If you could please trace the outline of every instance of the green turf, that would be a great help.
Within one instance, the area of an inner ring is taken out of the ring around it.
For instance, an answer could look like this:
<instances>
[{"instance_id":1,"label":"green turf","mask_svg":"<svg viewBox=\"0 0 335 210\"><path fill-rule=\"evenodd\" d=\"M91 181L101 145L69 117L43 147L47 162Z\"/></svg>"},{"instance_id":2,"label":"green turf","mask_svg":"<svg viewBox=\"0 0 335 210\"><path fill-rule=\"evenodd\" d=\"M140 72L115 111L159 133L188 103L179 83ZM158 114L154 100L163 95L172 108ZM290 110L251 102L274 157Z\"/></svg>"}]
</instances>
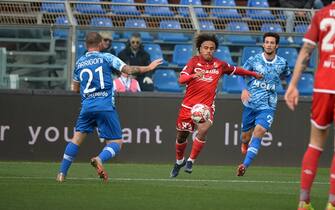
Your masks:
<instances>
[{"instance_id":1,"label":"green turf","mask_svg":"<svg viewBox=\"0 0 335 210\"><path fill-rule=\"evenodd\" d=\"M194 210L201 209L212 210L216 209L225 210L285 210L296 209L298 196L299 182L299 168L268 167L250 167L244 177L235 177L235 166L211 166L195 165L193 173L189 175L182 171L176 180L168 178L171 165L137 164L118 164L108 165L108 171L111 179L109 183L105 184L97 178L95 172L89 164L79 163L74 163L68 175L67 181L61 184L56 182L55 178L59 164L53 163L9 162L0 162L0 210L19 209L68 210L105 209L120 209L163 210L167 209L178 210ZM328 169L320 169L313 188L312 201L315 209L324 209L327 201L328 187Z\"/></svg>"}]
</instances>

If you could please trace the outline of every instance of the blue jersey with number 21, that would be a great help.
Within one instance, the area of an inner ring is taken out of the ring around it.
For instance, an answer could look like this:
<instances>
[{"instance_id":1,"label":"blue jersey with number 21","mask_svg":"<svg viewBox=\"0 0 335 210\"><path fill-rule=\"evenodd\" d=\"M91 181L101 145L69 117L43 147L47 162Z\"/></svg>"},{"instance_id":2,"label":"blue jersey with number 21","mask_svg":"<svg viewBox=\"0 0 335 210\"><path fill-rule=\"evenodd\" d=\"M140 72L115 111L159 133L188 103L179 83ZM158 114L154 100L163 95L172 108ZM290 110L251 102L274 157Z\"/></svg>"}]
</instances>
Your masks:
<instances>
[{"instance_id":1,"label":"blue jersey with number 21","mask_svg":"<svg viewBox=\"0 0 335 210\"><path fill-rule=\"evenodd\" d=\"M88 52L77 60L73 76L74 81L80 82L80 91L82 102L82 111L105 111L114 110L114 95L113 88L112 67L120 72L125 63L117 57L109 53L103 53L94 51L92 52Z\"/></svg>"}]
</instances>

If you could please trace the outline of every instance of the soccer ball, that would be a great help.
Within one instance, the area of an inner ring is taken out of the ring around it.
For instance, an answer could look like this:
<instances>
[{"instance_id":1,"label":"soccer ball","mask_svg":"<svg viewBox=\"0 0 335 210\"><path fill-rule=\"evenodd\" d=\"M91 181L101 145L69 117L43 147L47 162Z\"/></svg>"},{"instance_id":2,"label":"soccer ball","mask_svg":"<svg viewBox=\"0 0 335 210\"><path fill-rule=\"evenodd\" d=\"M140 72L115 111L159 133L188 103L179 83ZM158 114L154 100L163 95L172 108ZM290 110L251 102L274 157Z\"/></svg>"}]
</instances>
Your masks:
<instances>
[{"instance_id":1,"label":"soccer ball","mask_svg":"<svg viewBox=\"0 0 335 210\"><path fill-rule=\"evenodd\" d=\"M210 119L210 109L207 105L203 104L196 104L192 107L191 112L191 119L196 123L202 123Z\"/></svg>"}]
</instances>

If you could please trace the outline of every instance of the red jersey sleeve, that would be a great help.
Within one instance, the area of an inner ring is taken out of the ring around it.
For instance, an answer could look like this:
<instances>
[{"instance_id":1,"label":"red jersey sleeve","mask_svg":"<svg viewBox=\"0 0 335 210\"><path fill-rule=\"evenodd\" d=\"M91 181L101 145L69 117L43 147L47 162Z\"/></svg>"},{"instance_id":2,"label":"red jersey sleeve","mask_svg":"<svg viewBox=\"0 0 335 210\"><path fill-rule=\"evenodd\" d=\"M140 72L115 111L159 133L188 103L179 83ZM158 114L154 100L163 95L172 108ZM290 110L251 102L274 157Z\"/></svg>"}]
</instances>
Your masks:
<instances>
[{"instance_id":1,"label":"red jersey sleeve","mask_svg":"<svg viewBox=\"0 0 335 210\"><path fill-rule=\"evenodd\" d=\"M314 16L310 25L309 26L307 31L303 39L304 42L306 42L310 43L314 45L316 45L319 39L318 35L319 37L319 13L317 12Z\"/></svg>"},{"instance_id":2,"label":"red jersey sleeve","mask_svg":"<svg viewBox=\"0 0 335 210\"><path fill-rule=\"evenodd\" d=\"M182 70L180 74L182 75L183 74L190 75L194 73L194 68L196 61L196 57L194 57L190 59L186 65Z\"/></svg>"}]
</instances>

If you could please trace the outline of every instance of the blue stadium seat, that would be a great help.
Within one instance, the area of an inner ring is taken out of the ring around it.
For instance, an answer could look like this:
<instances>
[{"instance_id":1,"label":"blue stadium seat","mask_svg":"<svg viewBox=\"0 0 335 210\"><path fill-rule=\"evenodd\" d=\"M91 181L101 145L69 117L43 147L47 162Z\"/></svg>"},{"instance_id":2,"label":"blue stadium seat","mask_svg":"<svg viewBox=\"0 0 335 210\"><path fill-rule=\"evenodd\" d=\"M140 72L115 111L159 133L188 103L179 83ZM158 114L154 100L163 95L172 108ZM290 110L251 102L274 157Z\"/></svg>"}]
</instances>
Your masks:
<instances>
[{"instance_id":1,"label":"blue stadium seat","mask_svg":"<svg viewBox=\"0 0 335 210\"><path fill-rule=\"evenodd\" d=\"M213 17L224 18L233 18L240 19L241 17L241 16L236 9L229 9L217 8L213 8L211 11L211 13ZM215 0L214 3L215 6L223 6L232 7L236 7L236 4L234 0Z\"/></svg>"},{"instance_id":2,"label":"blue stadium seat","mask_svg":"<svg viewBox=\"0 0 335 210\"><path fill-rule=\"evenodd\" d=\"M170 11L169 7L161 6L145 6L145 14L153 16L174 16L174 13L171 11ZM166 0L146 0L146 4L161 4L168 5L168 1Z\"/></svg>"},{"instance_id":3,"label":"blue stadium seat","mask_svg":"<svg viewBox=\"0 0 335 210\"><path fill-rule=\"evenodd\" d=\"M263 51L262 47L244 47L242 51L241 61L241 65L245 65L244 64L250 57L255 55L256 54L263 52Z\"/></svg>"},{"instance_id":4,"label":"blue stadium seat","mask_svg":"<svg viewBox=\"0 0 335 210\"><path fill-rule=\"evenodd\" d=\"M305 33L307 32L308 26L307 24L297 24L294 29L294 30L296 33L300 33L302 35L298 35L294 36L294 43L300 45L304 44L303 43L302 39Z\"/></svg>"},{"instance_id":5,"label":"blue stadium seat","mask_svg":"<svg viewBox=\"0 0 335 210\"><path fill-rule=\"evenodd\" d=\"M177 76L175 71L174 70L164 69L157 69L154 74L153 77L154 84L154 88L156 91L169 92L181 92L182 90L182 89L179 85Z\"/></svg>"},{"instance_id":6,"label":"blue stadium seat","mask_svg":"<svg viewBox=\"0 0 335 210\"><path fill-rule=\"evenodd\" d=\"M113 27L113 24L111 19L110 18L100 17L93 17L90 22L91 27L92 26L105 27Z\"/></svg>"},{"instance_id":7,"label":"blue stadium seat","mask_svg":"<svg viewBox=\"0 0 335 210\"><path fill-rule=\"evenodd\" d=\"M278 55L286 59L288 63L289 68L293 69L295 65L296 60L298 56L298 52L297 52L296 48L279 48L277 51Z\"/></svg>"},{"instance_id":8,"label":"blue stadium seat","mask_svg":"<svg viewBox=\"0 0 335 210\"><path fill-rule=\"evenodd\" d=\"M228 41L234 44L234 43L239 44L256 44L256 39L251 36L247 35L226 35L226 37L227 41ZM247 23L243 22L231 22L227 24L226 31L241 32L246 32L250 31Z\"/></svg>"},{"instance_id":9,"label":"blue stadium seat","mask_svg":"<svg viewBox=\"0 0 335 210\"><path fill-rule=\"evenodd\" d=\"M65 7L64 3L51 3L42 2L41 7L41 11L44 12L50 12L61 13L65 12ZM64 2L64 0L47 0L50 1L62 1Z\"/></svg>"},{"instance_id":10,"label":"blue stadium seat","mask_svg":"<svg viewBox=\"0 0 335 210\"><path fill-rule=\"evenodd\" d=\"M178 65L180 67L182 67L186 65L188 61L192 56L192 52L193 48L192 45L175 45L173 54L172 63Z\"/></svg>"},{"instance_id":11,"label":"blue stadium seat","mask_svg":"<svg viewBox=\"0 0 335 210\"><path fill-rule=\"evenodd\" d=\"M53 36L57 39L67 39L68 35L68 29L55 29L54 32ZM61 16L57 17L55 21L55 25L68 25L69 23L69 22L66 16Z\"/></svg>"},{"instance_id":12,"label":"blue stadium seat","mask_svg":"<svg viewBox=\"0 0 335 210\"><path fill-rule=\"evenodd\" d=\"M105 12L100 4L91 4L80 3L76 4L76 11L80 12L81 13L91 14L94 13L100 14L104 14ZM81 2L95 2L100 3L100 0L78 0Z\"/></svg>"},{"instance_id":13,"label":"blue stadium seat","mask_svg":"<svg viewBox=\"0 0 335 210\"><path fill-rule=\"evenodd\" d=\"M151 61L161 58L163 58L163 54L161 48L159 44L152 44L146 43L148 44L144 44L144 50L148 52L150 55L150 57ZM164 59L163 61L163 65L167 65L168 64Z\"/></svg>"},{"instance_id":14,"label":"blue stadium seat","mask_svg":"<svg viewBox=\"0 0 335 210\"><path fill-rule=\"evenodd\" d=\"M115 51L116 55L118 55L120 51L122 51L124 48L125 50L126 44L122 42L114 42L113 40L112 45L112 46Z\"/></svg>"},{"instance_id":15,"label":"blue stadium seat","mask_svg":"<svg viewBox=\"0 0 335 210\"><path fill-rule=\"evenodd\" d=\"M225 93L240 93L242 92L242 88L239 81L239 76L235 75L224 75L222 83L222 92Z\"/></svg>"},{"instance_id":16,"label":"blue stadium seat","mask_svg":"<svg viewBox=\"0 0 335 210\"><path fill-rule=\"evenodd\" d=\"M231 65L236 65L236 64L232 59L230 51L228 47L226 46L219 46L219 47L214 54L214 56L230 64Z\"/></svg>"},{"instance_id":17,"label":"blue stadium seat","mask_svg":"<svg viewBox=\"0 0 335 210\"><path fill-rule=\"evenodd\" d=\"M210 20L202 20L201 22L201 20L197 23L199 23L199 26L201 30L211 31L215 31L216 30L214 25L212 21Z\"/></svg>"},{"instance_id":18,"label":"blue stadium seat","mask_svg":"<svg viewBox=\"0 0 335 210\"><path fill-rule=\"evenodd\" d=\"M159 32L158 35L158 39L164 41L185 42L184 41L189 41L189 38L185 36L185 35L181 33L163 32ZM162 20L160 23L160 28L163 29L181 29L181 27L179 21L175 20Z\"/></svg>"},{"instance_id":19,"label":"blue stadium seat","mask_svg":"<svg viewBox=\"0 0 335 210\"><path fill-rule=\"evenodd\" d=\"M195 5L202 6L201 0L180 0L180 5ZM204 8L194 8L195 12L197 17L206 17L209 15L202 9ZM180 15L186 17L190 16L189 11L189 9L184 7L179 7L179 11Z\"/></svg>"},{"instance_id":20,"label":"blue stadium seat","mask_svg":"<svg viewBox=\"0 0 335 210\"><path fill-rule=\"evenodd\" d=\"M256 9L250 10L251 9L247 10L247 16L251 18L252 19L269 20L274 20L275 18L273 14L272 14L270 10L262 9ZM256 8L269 8L269 4L267 0L248 0L247 6L249 7Z\"/></svg>"},{"instance_id":21,"label":"blue stadium seat","mask_svg":"<svg viewBox=\"0 0 335 210\"><path fill-rule=\"evenodd\" d=\"M300 93L300 95L312 95L313 91L314 79L313 74L309 73L302 73L301 77L298 83L298 87L297 87Z\"/></svg>"},{"instance_id":22,"label":"blue stadium seat","mask_svg":"<svg viewBox=\"0 0 335 210\"><path fill-rule=\"evenodd\" d=\"M116 14L125 15L141 15L141 13L137 10L136 6L132 5L112 5L110 6L112 13ZM123 3L134 4L134 0L112 0L113 3Z\"/></svg>"},{"instance_id":23,"label":"blue stadium seat","mask_svg":"<svg viewBox=\"0 0 335 210\"><path fill-rule=\"evenodd\" d=\"M83 54L84 56L84 54L86 50L85 43L83 41L79 41L77 42L76 51L76 60L79 59Z\"/></svg>"},{"instance_id":24,"label":"blue stadium seat","mask_svg":"<svg viewBox=\"0 0 335 210\"><path fill-rule=\"evenodd\" d=\"M312 52L308 67L313 69L314 70L317 66L317 58L316 53L317 55L317 49L313 49L315 50Z\"/></svg>"},{"instance_id":25,"label":"blue stadium seat","mask_svg":"<svg viewBox=\"0 0 335 210\"><path fill-rule=\"evenodd\" d=\"M267 32L282 33L283 31L281 25L277 23L263 23L261 27L261 31L265 33ZM280 39L279 44L283 44L285 45L290 43L288 42L286 37L281 36ZM262 41L260 42L263 42L263 37L262 35L261 38Z\"/></svg>"},{"instance_id":26,"label":"blue stadium seat","mask_svg":"<svg viewBox=\"0 0 335 210\"><path fill-rule=\"evenodd\" d=\"M127 19L125 22L125 28L147 28L146 23L144 19L139 18L137 19ZM153 36L151 36L149 32L139 32L141 35L141 39L144 41L151 41L153 40ZM129 39L130 38L133 31L128 31L123 34L123 37L127 39Z\"/></svg>"}]
</instances>

